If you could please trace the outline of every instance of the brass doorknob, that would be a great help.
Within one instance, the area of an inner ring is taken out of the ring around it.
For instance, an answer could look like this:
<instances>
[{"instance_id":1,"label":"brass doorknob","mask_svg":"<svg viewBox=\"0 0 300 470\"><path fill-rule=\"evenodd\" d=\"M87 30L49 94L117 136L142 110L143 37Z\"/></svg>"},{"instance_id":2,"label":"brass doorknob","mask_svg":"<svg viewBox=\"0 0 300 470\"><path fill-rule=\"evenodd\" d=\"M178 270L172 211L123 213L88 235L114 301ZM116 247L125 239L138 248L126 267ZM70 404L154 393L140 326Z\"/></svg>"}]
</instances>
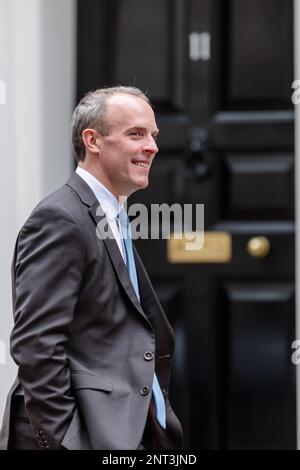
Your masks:
<instances>
[{"instance_id":1,"label":"brass doorknob","mask_svg":"<svg viewBox=\"0 0 300 470\"><path fill-rule=\"evenodd\" d=\"M266 237L262 236L258 236L250 239L247 244L247 251L250 256L257 258L265 258L269 254L271 247L271 245L269 241Z\"/></svg>"}]
</instances>

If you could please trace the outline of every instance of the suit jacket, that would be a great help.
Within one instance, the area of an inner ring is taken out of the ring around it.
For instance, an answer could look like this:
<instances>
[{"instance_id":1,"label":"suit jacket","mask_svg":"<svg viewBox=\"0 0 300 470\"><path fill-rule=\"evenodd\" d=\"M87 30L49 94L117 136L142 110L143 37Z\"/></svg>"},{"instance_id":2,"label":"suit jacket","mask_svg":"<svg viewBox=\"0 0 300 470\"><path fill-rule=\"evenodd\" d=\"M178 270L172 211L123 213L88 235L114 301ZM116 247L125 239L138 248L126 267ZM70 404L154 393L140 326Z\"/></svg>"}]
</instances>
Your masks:
<instances>
[{"instance_id":1,"label":"suit jacket","mask_svg":"<svg viewBox=\"0 0 300 470\"><path fill-rule=\"evenodd\" d=\"M36 207L18 235L12 267L14 326L11 336L11 354L18 366L18 377L8 396L0 438L0 449L8 448L11 397L20 382L23 389L26 409L34 434L42 449L137 449L141 441L147 417L155 368L165 398L167 417L164 446L171 449L180 448L182 439L181 426L170 405L168 395L170 368L174 346L174 334L157 298L138 254L134 249L141 298L139 303L115 239L104 238L103 221L105 217L94 194L80 176L75 173L65 185L46 198Z\"/></svg>"}]
</instances>

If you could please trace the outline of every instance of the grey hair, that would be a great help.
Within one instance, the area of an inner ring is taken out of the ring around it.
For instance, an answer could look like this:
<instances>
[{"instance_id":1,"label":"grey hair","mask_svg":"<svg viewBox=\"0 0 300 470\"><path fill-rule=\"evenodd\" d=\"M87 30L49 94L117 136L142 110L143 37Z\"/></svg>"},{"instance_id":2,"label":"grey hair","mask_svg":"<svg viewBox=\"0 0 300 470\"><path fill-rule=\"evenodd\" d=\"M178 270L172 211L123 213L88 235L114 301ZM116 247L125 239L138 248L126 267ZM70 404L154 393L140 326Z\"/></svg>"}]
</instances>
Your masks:
<instances>
[{"instance_id":1,"label":"grey hair","mask_svg":"<svg viewBox=\"0 0 300 470\"><path fill-rule=\"evenodd\" d=\"M87 93L81 100L76 107L73 114L71 126L72 130L72 140L77 162L85 160L85 146L82 137L82 132L87 128L92 128L98 130L103 135L108 135L110 130L108 123L105 120L107 109L107 100L111 97L117 94L127 94L136 96L141 98L150 104L148 97L139 89L135 87L116 86L114 87L98 89Z\"/></svg>"}]
</instances>

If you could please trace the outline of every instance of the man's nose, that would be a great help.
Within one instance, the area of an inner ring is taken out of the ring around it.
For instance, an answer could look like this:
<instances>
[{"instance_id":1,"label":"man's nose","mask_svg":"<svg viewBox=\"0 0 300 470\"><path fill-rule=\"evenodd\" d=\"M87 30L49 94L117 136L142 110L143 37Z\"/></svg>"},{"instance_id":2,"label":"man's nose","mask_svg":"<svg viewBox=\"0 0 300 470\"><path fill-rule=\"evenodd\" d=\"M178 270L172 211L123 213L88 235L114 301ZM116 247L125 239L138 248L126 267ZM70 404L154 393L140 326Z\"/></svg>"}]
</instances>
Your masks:
<instances>
[{"instance_id":1,"label":"man's nose","mask_svg":"<svg viewBox=\"0 0 300 470\"><path fill-rule=\"evenodd\" d=\"M144 149L147 153L156 154L158 151L158 147L156 142L154 138L152 136L147 142L145 145Z\"/></svg>"}]
</instances>

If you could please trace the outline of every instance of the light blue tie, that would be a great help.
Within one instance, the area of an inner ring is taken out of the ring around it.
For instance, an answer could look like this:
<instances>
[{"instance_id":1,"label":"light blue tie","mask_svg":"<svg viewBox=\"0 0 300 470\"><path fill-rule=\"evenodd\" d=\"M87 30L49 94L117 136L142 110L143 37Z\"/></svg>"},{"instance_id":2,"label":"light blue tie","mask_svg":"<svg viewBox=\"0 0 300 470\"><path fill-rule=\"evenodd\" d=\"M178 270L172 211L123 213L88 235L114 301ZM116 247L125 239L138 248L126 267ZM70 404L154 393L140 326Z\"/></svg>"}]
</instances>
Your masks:
<instances>
[{"instance_id":1,"label":"light blue tie","mask_svg":"<svg viewBox=\"0 0 300 470\"><path fill-rule=\"evenodd\" d=\"M136 268L133 253L132 243L131 236L131 229L127 213L123 208L120 212L119 217L121 227L122 237L124 241L126 256L127 267L131 281L138 299L140 301L138 282ZM166 429L166 411L165 404L163 396L156 374L154 372L154 377L152 389L154 399L155 407L155 415L157 420L162 427Z\"/></svg>"}]
</instances>

